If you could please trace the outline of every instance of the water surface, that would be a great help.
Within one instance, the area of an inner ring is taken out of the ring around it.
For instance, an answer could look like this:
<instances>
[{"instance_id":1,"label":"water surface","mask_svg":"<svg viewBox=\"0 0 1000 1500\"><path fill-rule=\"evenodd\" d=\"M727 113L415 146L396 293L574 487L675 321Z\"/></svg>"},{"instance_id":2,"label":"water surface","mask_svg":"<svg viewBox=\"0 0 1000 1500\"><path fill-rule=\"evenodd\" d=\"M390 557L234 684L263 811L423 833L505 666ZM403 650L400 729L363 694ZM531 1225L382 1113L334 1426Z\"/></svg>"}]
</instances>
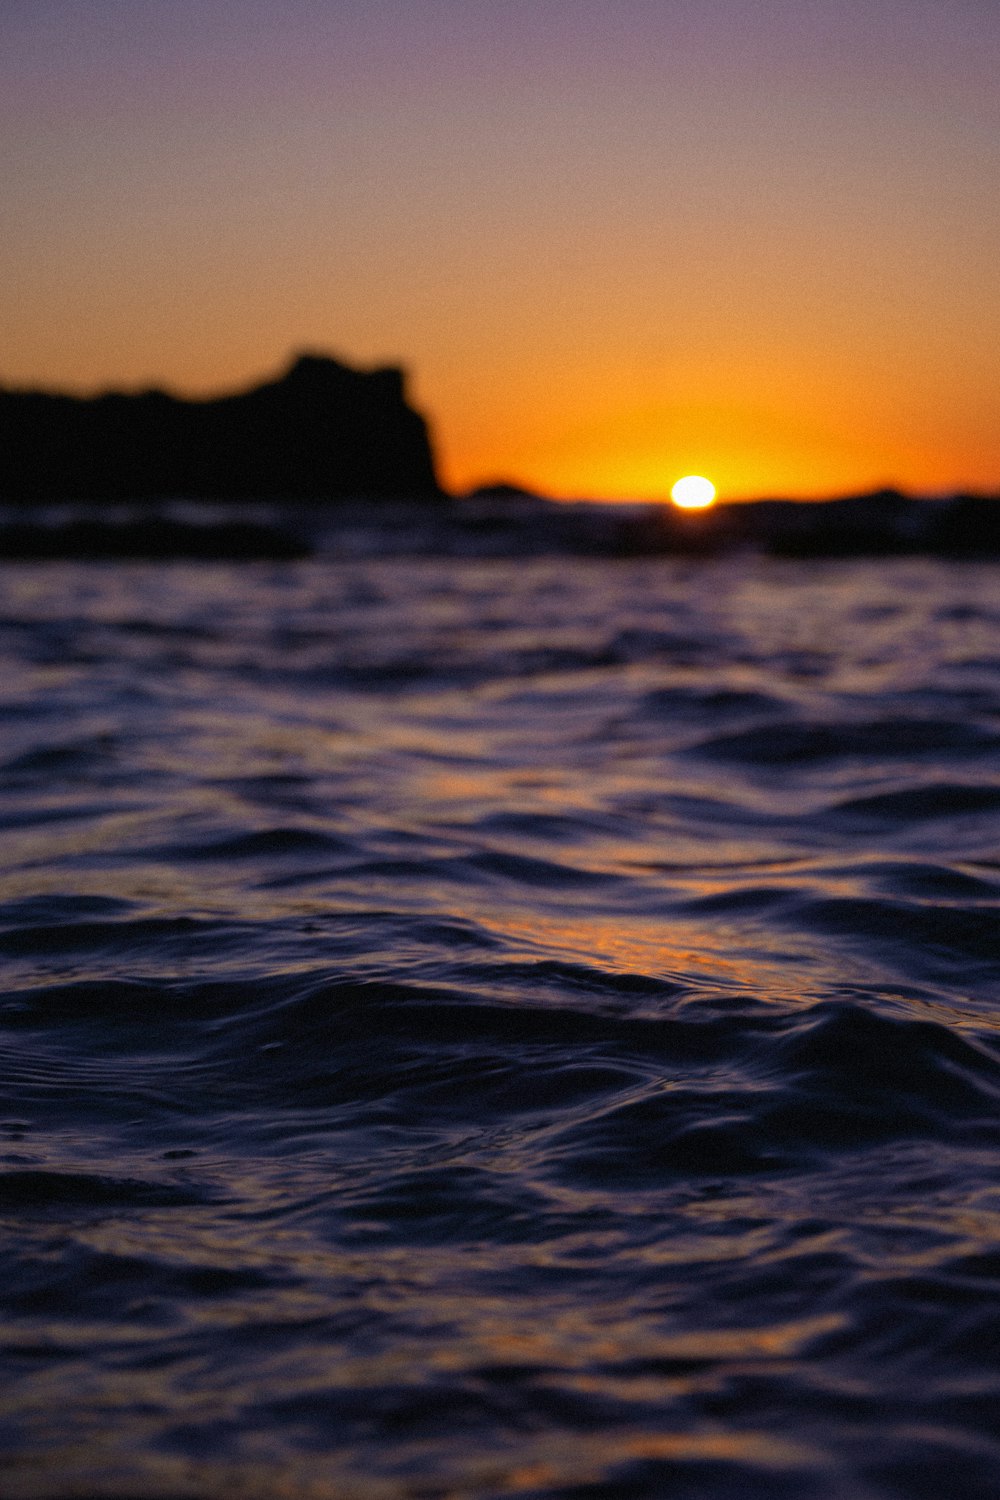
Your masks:
<instances>
[{"instance_id":1,"label":"water surface","mask_svg":"<svg viewBox=\"0 0 1000 1500\"><path fill-rule=\"evenodd\" d=\"M997 567L916 560L838 563L353 558L264 566L47 564L0 568L0 828L0 994L3 1494L23 1497L414 1497L787 1497L798 1500L997 1496L1000 1321L1000 665Z\"/></svg>"}]
</instances>

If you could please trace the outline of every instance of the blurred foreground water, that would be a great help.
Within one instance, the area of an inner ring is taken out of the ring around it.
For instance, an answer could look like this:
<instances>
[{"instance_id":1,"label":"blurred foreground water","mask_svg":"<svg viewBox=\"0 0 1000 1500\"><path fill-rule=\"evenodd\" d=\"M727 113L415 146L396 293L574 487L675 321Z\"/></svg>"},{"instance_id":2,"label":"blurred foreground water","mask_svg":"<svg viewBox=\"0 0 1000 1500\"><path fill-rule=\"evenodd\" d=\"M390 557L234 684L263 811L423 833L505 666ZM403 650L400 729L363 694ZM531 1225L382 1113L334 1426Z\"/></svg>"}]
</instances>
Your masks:
<instances>
[{"instance_id":1,"label":"blurred foreground water","mask_svg":"<svg viewBox=\"0 0 1000 1500\"><path fill-rule=\"evenodd\" d=\"M277 1497L302 1500L511 1496L993 1500L1000 1491L1000 936L1000 567L919 560L839 563L356 558L267 565L44 564L0 567L0 814L2 1366L0 1492L9 1497Z\"/></svg>"}]
</instances>

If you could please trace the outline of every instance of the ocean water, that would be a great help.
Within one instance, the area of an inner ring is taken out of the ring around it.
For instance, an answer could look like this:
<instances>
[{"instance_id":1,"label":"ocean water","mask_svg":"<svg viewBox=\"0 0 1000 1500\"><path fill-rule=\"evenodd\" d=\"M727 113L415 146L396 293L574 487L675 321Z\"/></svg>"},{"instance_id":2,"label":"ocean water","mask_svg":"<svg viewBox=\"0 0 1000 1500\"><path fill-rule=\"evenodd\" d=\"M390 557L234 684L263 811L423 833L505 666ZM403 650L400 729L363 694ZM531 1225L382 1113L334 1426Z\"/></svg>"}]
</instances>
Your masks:
<instances>
[{"instance_id":1,"label":"ocean water","mask_svg":"<svg viewBox=\"0 0 1000 1500\"><path fill-rule=\"evenodd\" d=\"M839 562L352 558L270 565L47 564L0 567L0 1081L1 1493L8 1499L284 1500L673 1497L683 1500L996 1500L1000 1485L1000 568L919 560Z\"/></svg>"}]
</instances>

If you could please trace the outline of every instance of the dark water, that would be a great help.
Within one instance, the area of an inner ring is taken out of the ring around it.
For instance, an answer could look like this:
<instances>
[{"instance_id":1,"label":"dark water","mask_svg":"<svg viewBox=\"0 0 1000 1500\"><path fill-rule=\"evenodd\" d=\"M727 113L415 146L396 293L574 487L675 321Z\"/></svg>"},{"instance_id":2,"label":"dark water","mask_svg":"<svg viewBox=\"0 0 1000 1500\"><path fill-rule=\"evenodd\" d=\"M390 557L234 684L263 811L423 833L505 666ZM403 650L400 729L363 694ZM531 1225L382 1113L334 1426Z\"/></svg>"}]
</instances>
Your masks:
<instances>
[{"instance_id":1,"label":"dark water","mask_svg":"<svg viewBox=\"0 0 1000 1500\"><path fill-rule=\"evenodd\" d=\"M1000 569L918 561L838 564L375 560L266 566L47 565L0 569L3 696L0 909L2 1483L4 1497L413 1497L775 1497L779 1500L994 1499L1000 1492Z\"/></svg>"}]
</instances>

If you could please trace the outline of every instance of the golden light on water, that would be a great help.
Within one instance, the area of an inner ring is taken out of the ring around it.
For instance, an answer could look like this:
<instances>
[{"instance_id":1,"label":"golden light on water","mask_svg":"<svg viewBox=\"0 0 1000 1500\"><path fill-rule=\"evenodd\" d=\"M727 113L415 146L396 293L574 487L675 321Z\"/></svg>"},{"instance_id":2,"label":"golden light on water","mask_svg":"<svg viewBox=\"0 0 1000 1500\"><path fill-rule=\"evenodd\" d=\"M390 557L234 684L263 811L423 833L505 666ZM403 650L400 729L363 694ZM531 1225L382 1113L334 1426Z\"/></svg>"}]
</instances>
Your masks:
<instances>
[{"instance_id":1,"label":"golden light on water","mask_svg":"<svg viewBox=\"0 0 1000 1500\"><path fill-rule=\"evenodd\" d=\"M698 510L708 508L716 499L716 490L711 481L702 476L688 475L677 480L671 490L671 500L680 508L687 510Z\"/></svg>"}]
</instances>

